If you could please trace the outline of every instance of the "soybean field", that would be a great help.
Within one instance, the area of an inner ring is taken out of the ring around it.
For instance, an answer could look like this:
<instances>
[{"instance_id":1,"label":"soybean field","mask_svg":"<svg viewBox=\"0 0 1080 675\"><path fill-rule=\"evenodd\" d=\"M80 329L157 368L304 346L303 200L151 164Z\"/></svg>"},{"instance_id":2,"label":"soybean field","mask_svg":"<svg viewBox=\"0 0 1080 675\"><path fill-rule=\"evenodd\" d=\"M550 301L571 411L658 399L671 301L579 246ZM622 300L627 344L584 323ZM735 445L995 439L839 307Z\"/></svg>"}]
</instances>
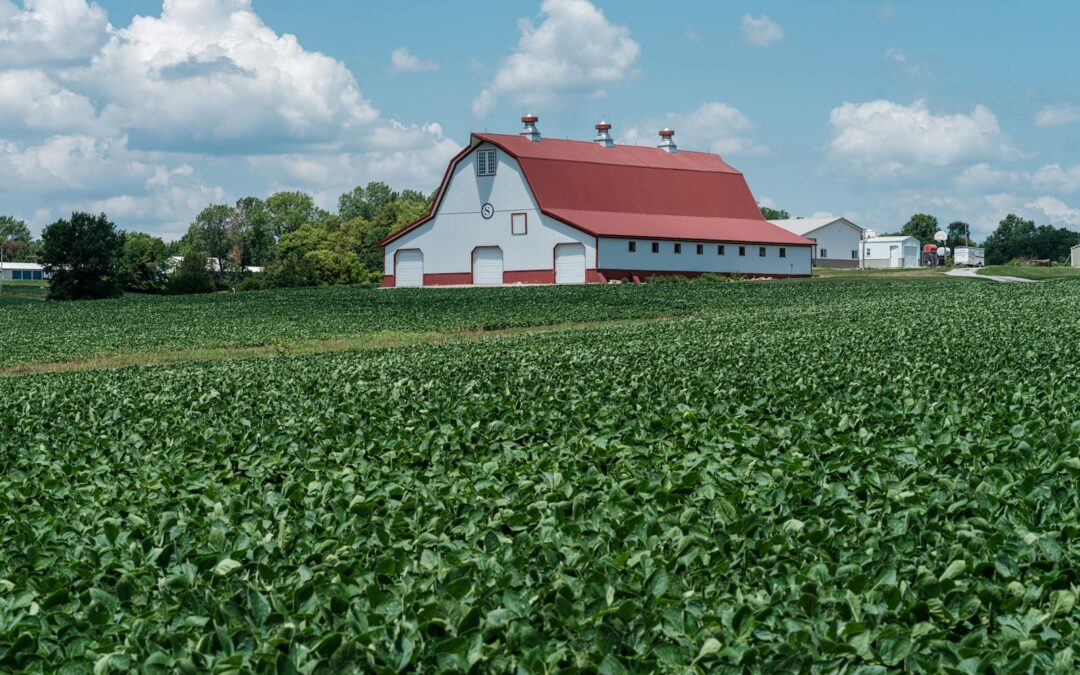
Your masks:
<instances>
[{"instance_id":1,"label":"soybean field","mask_svg":"<svg viewBox=\"0 0 1080 675\"><path fill-rule=\"evenodd\" d=\"M416 328L615 318L644 319L635 323L467 343L0 379L0 669L15 672L681 672L1076 672L1080 658L1080 282L1024 285L927 280L919 283L744 284L435 293L382 293L380 310L353 309L379 326ZM64 355L63 334L44 352L4 346L7 362ZM322 331L355 330L326 311ZM385 317L395 302L411 307L409 315ZM162 327L159 344L181 339Z\"/></svg>"}]
</instances>

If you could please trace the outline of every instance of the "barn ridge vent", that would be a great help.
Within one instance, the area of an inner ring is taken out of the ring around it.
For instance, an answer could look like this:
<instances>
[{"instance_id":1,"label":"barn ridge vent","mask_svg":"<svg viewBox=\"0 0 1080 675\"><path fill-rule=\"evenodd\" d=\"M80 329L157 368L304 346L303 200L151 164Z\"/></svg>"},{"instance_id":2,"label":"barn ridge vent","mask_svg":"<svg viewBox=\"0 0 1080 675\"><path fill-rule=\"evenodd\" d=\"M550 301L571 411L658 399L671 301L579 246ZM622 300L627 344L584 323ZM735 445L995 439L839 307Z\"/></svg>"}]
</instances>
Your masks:
<instances>
[{"instance_id":1,"label":"barn ridge vent","mask_svg":"<svg viewBox=\"0 0 1080 675\"><path fill-rule=\"evenodd\" d=\"M538 142L542 140L542 137L536 125L538 118L535 114L529 113L521 118L524 127L520 135L534 142Z\"/></svg>"},{"instance_id":2,"label":"barn ridge vent","mask_svg":"<svg viewBox=\"0 0 1080 675\"><path fill-rule=\"evenodd\" d=\"M678 149L673 139L675 132L669 128L666 127L659 132L661 140L658 146L658 148L672 154L678 153Z\"/></svg>"},{"instance_id":3,"label":"barn ridge vent","mask_svg":"<svg viewBox=\"0 0 1080 675\"><path fill-rule=\"evenodd\" d=\"M602 119L602 120L594 126L598 133L594 141L603 147L608 148L615 148L615 143L610 133L611 124Z\"/></svg>"}]
</instances>

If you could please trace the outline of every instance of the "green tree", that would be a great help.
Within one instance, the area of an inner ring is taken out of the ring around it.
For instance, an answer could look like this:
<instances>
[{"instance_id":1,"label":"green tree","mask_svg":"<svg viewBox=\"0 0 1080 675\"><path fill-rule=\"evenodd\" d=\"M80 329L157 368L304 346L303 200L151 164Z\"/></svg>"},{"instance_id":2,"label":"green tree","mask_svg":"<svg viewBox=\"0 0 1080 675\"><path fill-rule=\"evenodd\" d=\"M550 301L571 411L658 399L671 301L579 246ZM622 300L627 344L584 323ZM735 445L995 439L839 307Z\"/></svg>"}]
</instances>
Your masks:
<instances>
[{"instance_id":1,"label":"green tree","mask_svg":"<svg viewBox=\"0 0 1080 675\"><path fill-rule=\"evenodd\" d=\"M281 192L273 194L265 201L270 214L270 226L275 238L279 239L283 236L296 230L307 222L321 222L328 214L324 211L316 207L312 198L307 194L300 192Z\"/></svg>"},{"instance_id":2,"label":"green tree","mask_svg":"<svg viewBox=\"0 0 1080 675\"><path fill-rule=\"evenodd\" d=\"M229 259L238 267L253 265L264 266L273 258L276 245L271 211L263 200L253 197L246 197L237 201L232 213L227 232L230 245Z\"/></svg>"},{"instance_id":3,"label":"green tree","mask_svg":"<svg viewBox=\"0 0 1080 675\"><path fill-rule=\"evenodd\" d=\"M789 213L785 210L772 208L765 206L759 206L763 217L767 220L785 220L790 219Z\"/></svg>"},{"instance_id":4,"label":"green tree","mask_svg":"<svg viewBox=\"0 0 1080 675\"><path fill-rule=\"evenodd\" d=\"M199 213L185 236L189 249L198 249L214 261L214 271L224 271L229 263L229 254L232 247L229 235L229 227L233 220L233 208L227 205L216 205L212 204Z\"/></svg>"},{"instance_id":5,"label":"green tree","mask_svg":"<svg viewBox=\"0 0 1080 675\"><path fill-rule=\"evenodd\" d=\"M1080 235L1065 228L1056 228L1050 225L1035 226L1034 221L1022 218L1014 214L1010 214L1000 222L998 227L985 242L987 264L1005 264L1018 259L1035 259L1062 262L1068 257L1071 246L1075 245Z\"/></svg>"},{"instance_id":6,"label":"green tree","mask_svg":"<svg viewBox=\"0 0 1080 675\"><path fill-rule=\"evenodd\" d=\"M956 247L968 245L970 238L970 227L968 223L961 221L954 221L948 225L946 232L947 234L946 246L954 250Z\"/></svg>"},{"instance_id":7,"label":"green tree","mask_svg":"<svg viewBox=\"0 0 1080 675\"><path fill-rule=\"evenodd\" d=\"M207 269L207 254L199 249L192 247L185 255L179 265L172 273L166 286L166 291L171 295L209 293L215 290L212 278Z\"/></svg>"},{"instance_id":8,"label":"green tree","mask_svg":"<svg viewBox=\"0 0 1080 675\"><path fill-rule=\"evenodd\" d=\"M146 293L160 291L163 284L163 268L168 256L167 247L162 239L140 232L126 234L124 238L123 250L119 266L119 274L123 287L129 291Z\"/></svg>"},{"instance_id":9,"label":"green tree","mask_svg":"<svg viewBox=\"0 0 1080 675\"><path fill-rule=\"evenodd\" d=\"M2 215L0 219L0 246L3 250L4 260L18 262L25 261L27 254L31 247L31 233L25 222L10 216Z\"/></svg>"},{"instance_id":10,"label":"green tree","mask_svg":"<svg viewBox=\"0 0 1080 675\"><path fill-rule=\"evenodd\" d=\"M69 220L60 220L46 227L43 233L40 260L45 270L51 277L48 298L56 300L89 299L113 297L122 294L118 267L123 251L124 238L104 213L96 216L76 211Z\"/></svg>"},{"instance_id":11,"label":"green tree","mask_svg":"<svg viewBox=\"0 0 1080 675\"><path fill-rule=\"evenodd\" d=\"M915 214L911 218L903 227L901 231L901 235L915 237L923 244L935 243L934 235L938 230L938 221L936 217L928 214Z\"/></svg>"},{"instance_id":12,"label":"green tree","mask_svg":"<svg viewBox=\"0 0 1080 675\"><path fill-rule=\"evenodd\" d=\"M371 220L379 209L401 197L383 182L371 182L364 186L359 186L339 197L338 208L338 215L345 221L361 218ZM410 194L410 198L415 195ZM412 193L416 191L408 191Z\"/></svg>"}]
</instances>

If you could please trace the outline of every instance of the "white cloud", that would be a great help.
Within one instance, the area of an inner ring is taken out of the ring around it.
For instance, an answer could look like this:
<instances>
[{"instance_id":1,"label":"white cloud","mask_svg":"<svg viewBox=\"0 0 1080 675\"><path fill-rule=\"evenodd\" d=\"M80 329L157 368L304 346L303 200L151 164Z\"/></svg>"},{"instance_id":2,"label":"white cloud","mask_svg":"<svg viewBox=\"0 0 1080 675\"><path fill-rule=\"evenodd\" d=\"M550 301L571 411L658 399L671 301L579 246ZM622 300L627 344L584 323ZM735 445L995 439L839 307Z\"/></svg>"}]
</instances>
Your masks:
<instances>
[{"instance_id":1,"label":"white cloud","mask_svg":"<svg viewBox=\"0 0 1080 675\"><path fill-rule=\"evenodd\" d=\"M983 162L965 168L959 175L954 178L953 183L958 189L970 191L984 191L988 189L997 189L1016 184L1021 177L1017 172L1005 171L995 168L988 163Z\"/></svg>"},{"instance_id":2,"label":"white cloud","mask_svg":"<svg viewBox=\"0 0 1080 675\"><path fill-rule=\"evenodd\" d=\"M483 90L478 96L474 98L471 105L474 116L481 119L489 116L494 109L496 103L495 96L488 90Z\"/></svg>"},{"instance_id":3,"label":"white cloud","mask_svg":"<svg viewBox=\"0 0 1080 675\"><path fill-rule=\"evenodd\" d=\"M249 0L165 0L161 17L136 17L128 27L118 30L91 63L66 77L66 84L108 102L101 112L103 119L128 133L132 146L221 152L304 143L337 143L378 121L378 111L362 96L351 73L340 62L319 53L306 51L292 35L276 35L251 9Z\"/></svg>"},{"instance_id":4,"label":"white cloud","mask_svg":"<svg viewBox=\"0 0 1080 675\"><path fill-rule=\"evenodd\" d=\"M924 74L927 71L925 66L912 60L902 49L891 47L886 50L884 57L885 60L900 67L912 76L916 76Z\"/></svg>"},{"instance_id":5,"label":"white cloud","mask_svg":"<svg viewBox=\"0 0 1080 675\"><path fill-rule=\"evenodd\" d=\"M439 65L437 61L433 60L425 60L412 53L407 47L401 47L394 50L391 54L391 70L395 73L411 73L435 71L439 70Z\"/></svg>"},{"instance_id":6,"label":"white cloud","mask_svg":"<svg viewBox=\"0 0 1080 675\"><path fill-rule=\"evenodd\" d=\"M684 32L684 40L689 43L694 44L700 43L702 41L703 37L700 32L690 28L687 28Z\"/></svg>"},{"instance_id":7,"label":"white cloud","mask_svg":"<svg viewBox=\"0 0 1080 675\"><path fill-rule=\"evenodd\" d=\"M893 21L896 17L896 10L895 6L891 1L878 7L876 11L877 18L882 21Z\"/></svg>"},{"instance_id":8,"label":"white cloud","mask_svg":"<svg viewBox=\"0 0 1080 675\"><path fill-rule=\"evenodd\" d=\"M756 128L756 124L737 108L721 102L706 102L690 113L669 113L662 118L645 120L628 128L624 136L624 143L635 145L655 145L659 143L658 131L665 127L676 130L675 142L683 149L715 152L726 155L758 156L768 154L770 148L753 140L749 135Z\"/></svg>"},{"instance_id":9,"label":"white cloud","mask_svg":"<svg viewBox=\"0 0 1080 675\"><path fill-rule=\"evenodd\" d=\"M250 0L164 0L160 16L135 16L127 27L111 27L104 10L84 0L25 0L22 7L0 0L0 195L8 209L32 214L37 225L71 207L105 209L124 227L128 218L139 228L172 235L210 201L234 199L242 194L268 194L276 185L298 185L333 202L330 191L350 189L357 183L380 179L399 187L432 188L456 148L437 123L414 124L385 118L361 92L353 75L339 60L305 49L293 35L275 33L253 11ZM436 65L405 52L395 55L398 67L423 70ZM200 175L227 176L228 187L218 186Z\"/></svg>"},{"instance_id":10,"label":"white cloud","mask_svg":"<svg viewBox=\"0 0 1080 675\"><path fill-rule=\"evenodd\" d=\"M878 100L865 103L845 103L830 112L833 135L826 149L832 164L845 167L859 174L874 178L909 175L925 167L943 167L968 161L988 159L1013 159L1023 156L1001 130L993 113L982 105L976 106L971 114L936 115L928 109L924 100L905 105L885 100Z\"/></svg>"},{"instance_id":11,"label":"white cloud","mask_svg":"<svg viewBox=\"0 0 1080 675\"><path fill-rule=\"evenodd\" d=\"M1055 225L1075 226L1080 224L1080 208L1071 207L1058 198L1049 196L1040 196L1027 204L1028 208L1038 210L1048 218Z\"/></svg>"},{"instance_id":12,"label":"white cloud","mask_svg":"<svg viewBox=\"0 0 1080 675\"><path fill-rule=\"evenodd\" d=\"M1055 163L1043 166L1029 176L1032 185L1036 188L1042 190L1055 190L1065 192L1071 192L1080 191L1080 165L1075 165L1067 168Z\"/></svg>"},{"instance_id":13,"label":"white cloud","mask_svg":"<svg viewBox=\"0 0 1080 675\"><path fill-rule=\"evenodd\" d=\"M490 114L500 96L508 96L515 105L529 107L550 105L567 95L604 96L606 86L626 80L634 75L633 67L640 53L640 46L631 37L627 27L610 23L600 9L587 0L543 0L538 24L528 19L519 20L520 39L517 48L501 65L493 80L481 92L473 102L473 111L479 118Z\"/></svg>"},{"instance_id":14,"label":"white cloud","mask_svg":"<svg viewBox=\"0 0 1080 675\"><path fill-rule=\"evenodd\" d=\"M1067 104L1061 104L1045 107L1036 114L1035 121L1036 125L1042 127L1055 127L1068 125L1076 123L1080 123L1080 107Z\"/></svg>"},{"instance_id":15,"label":"white cloud","mask_svg":"<svg viewBox=\"0 0 1080 675\"><path fill-rule=\"evenodd\" d=\"M153 167L130 153L125 146L124 139L101 138L84 134L52 136L37 144L23 144L0 139L0 174L5 177L4 185L0 187L0 193L30 192L53 195L63 193L96 192L113 188L124 189L141 185L153 173Z\"/></svg>"},{"instance_id":16,"label":"white cloud","mask_svg":"<svg viewBox=\"0 0 1080 675\"><path fill-rule=\"evenodd\" d=\"M22 133L27 131L50 132L77 131L89 131L98 127L97 113L92 103L85 97L65 89L50 79L44 71L36 70L0 70L0 133Z\"/></svg>"},{"instance_id":17,"label":"white cloud","mask_svg":"<svg viewBox=\"0 0 1080 675\"><path fill-rule=\"evenodd\" d=\"M24 0L22 9L9 0L0 0L0 64L4 67L65 63L79 61L91 57L106 40L110 28L105 11L97 5L80 0Z\"/></svg>"},{"instance_id":18,"label":"white cloud","mask_svg":"<svg viewBox=\"0 0 1080 675\"><path fill-rule=\"evenodd\" d=\"M763 47L771 46L783 40L784 34L780 27L766 15L755 17L750 14L746 14L742 18L740 28L740 34L743 40L752 46Z\"/></svg>"}]
</instances>

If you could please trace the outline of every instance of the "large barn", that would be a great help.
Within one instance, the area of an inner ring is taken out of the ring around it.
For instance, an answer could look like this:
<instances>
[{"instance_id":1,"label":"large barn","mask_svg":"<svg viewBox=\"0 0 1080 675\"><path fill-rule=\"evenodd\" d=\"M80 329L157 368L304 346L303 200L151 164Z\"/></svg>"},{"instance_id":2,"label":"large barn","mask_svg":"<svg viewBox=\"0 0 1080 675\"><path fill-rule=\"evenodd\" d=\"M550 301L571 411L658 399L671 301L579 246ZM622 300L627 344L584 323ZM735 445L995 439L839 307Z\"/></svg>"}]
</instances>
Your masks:
<instances>
[{"instance_id":1,"label":"large barn","mask_svg":"<svg viewBox=\"0 0 1080 675\"><path fill-rule=\"evenodd\" d=\"M386 251L383 287L606 282L613 280L641 281L655 275L718 273L754 276L809 276L813 242L764 220L742 174L714 154L678 150L672 130L661 130L658 148L615 144L608 123L598 123L594 142L545 139L536 128L536 116L523 117L524 129L519 135L473 133L469 145L452 159L428 215L380 242Z\"/></svg>"}]
</instances>

